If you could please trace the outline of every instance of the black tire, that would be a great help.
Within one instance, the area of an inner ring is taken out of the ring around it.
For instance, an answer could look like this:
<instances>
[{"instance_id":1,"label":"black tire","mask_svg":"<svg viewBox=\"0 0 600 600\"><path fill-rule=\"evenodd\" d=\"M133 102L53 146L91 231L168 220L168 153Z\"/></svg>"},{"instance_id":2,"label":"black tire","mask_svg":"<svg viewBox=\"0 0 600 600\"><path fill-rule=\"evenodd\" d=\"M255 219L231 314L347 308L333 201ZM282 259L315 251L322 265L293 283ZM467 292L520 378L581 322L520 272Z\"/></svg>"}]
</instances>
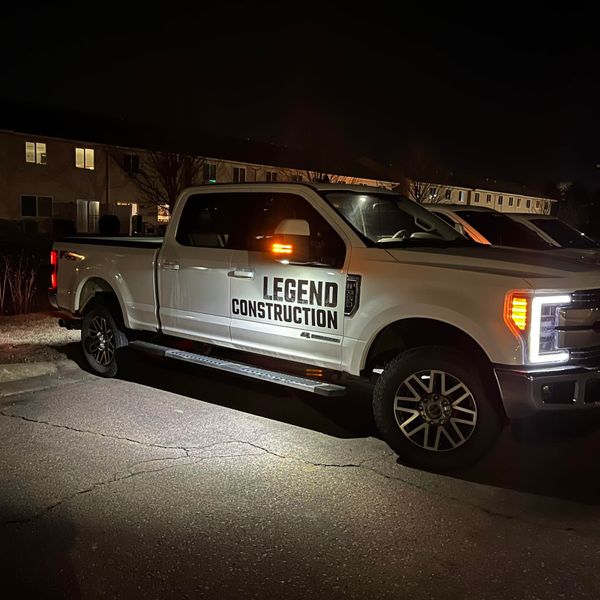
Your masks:
<instances>
[{"instance_id":1,"label":"black tire","mask_svg":"<svg viewBox=\"0 0 600 600\"><path fill-rule=\"evenodd\" d=\"M502 430L503 420L495 392L491 386L487 373L483 372L477 361L449 347L427 346L410 349L389 361L375 386L373 397L373 411L376 424L384 439L406 464L433 471L446 471L465 467L479 460L490 448Z\"/></svg>"},{"instance_id":2,"label":"black tire","mask_svg":"<svg viewBox=\"0 0 600 600\"><path fill-rule=\"evenodd\" d=\"M118 365L117 361L119 350L127 345L128 341L118 305L113 302L94 299L88 303L85 309L82 321L82 350L87 363L94 373L107 378L114 377L118 371Z\"/></svg>"}]
</instances>

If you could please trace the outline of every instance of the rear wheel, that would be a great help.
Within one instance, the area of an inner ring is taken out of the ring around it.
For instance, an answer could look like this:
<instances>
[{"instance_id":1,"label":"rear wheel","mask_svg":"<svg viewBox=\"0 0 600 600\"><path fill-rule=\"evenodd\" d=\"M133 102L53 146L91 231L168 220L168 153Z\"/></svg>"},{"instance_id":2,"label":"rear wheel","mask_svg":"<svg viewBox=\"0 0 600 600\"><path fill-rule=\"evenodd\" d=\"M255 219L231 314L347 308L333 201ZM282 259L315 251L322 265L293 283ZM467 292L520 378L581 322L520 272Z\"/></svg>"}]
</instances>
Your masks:
<instances>
[{"instance_id":1,"label":"rear wheel","mask_svg":"<svg viewBox=\"0 0 600 600\"><path fill-rule=\"evenodd\" d=\"M105 377L114 377L118 371L117 358L119 349L127 345L127 338L124 332L125 328L118 314L103 302L92 300L86 308L82 321L82 350L87 363L96 374Z\"/></svg>"},{"instance_id":2,"label":"rear wheel","mask_svg":"<svg viewBox=\"0 0 600 600\"><path fill-rule=\"evenodd\" d=\"M441 471L464 467L478 460L493 444L502 428L501 415L492 392L487 388L485 375L479 372L478 363L450 348L432 346L412 349L394 358L387 366L375 386L373 401L374 417L377 425L384 438L398 454L401 460L415 466Z\"/></svg>"}]
</instances>

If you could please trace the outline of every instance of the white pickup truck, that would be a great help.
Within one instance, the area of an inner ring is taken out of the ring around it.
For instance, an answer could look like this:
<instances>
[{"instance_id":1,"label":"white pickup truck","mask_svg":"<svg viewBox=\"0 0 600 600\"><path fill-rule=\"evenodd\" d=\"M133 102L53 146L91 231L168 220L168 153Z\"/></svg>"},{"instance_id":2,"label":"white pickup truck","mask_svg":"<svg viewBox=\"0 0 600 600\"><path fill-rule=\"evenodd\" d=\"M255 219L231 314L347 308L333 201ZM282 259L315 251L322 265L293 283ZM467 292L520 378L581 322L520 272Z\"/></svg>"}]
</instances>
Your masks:
<instances>
[{"instance_id":1,"label":"white pickup truck","mask_svg":"<svg viewBox=\"0 0 600 600\"><path fill-rule=\"evenodd\" d=\"M404 462L438 471L460 467L480 458L493 443L504 422L541 412L582 411L600 407L600 270L593 264L541 252L476 245L418 204L392 192L345 185L269 183L202 186L188 189L179 197L164 238L70 238L55 244L51 255L52 271L51 303L68 314L61 324L82 329L83 353L92 370L103 377L116 375L120 349L128 346L244 376L257 378L324 395L341 395L355 377L373 380L373 412L380 433ZM177 349L176 338L196 341L198 349Z\"/></svg>"}]
</instances>

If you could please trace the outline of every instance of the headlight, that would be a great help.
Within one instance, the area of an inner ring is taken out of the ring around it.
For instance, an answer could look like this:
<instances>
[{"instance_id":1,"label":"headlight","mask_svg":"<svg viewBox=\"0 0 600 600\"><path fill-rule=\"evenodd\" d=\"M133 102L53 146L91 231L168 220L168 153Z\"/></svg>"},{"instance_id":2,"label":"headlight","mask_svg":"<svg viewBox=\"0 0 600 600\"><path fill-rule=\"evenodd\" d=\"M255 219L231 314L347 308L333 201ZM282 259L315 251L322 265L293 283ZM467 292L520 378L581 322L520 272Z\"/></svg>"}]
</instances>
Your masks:
<instances>
[{"instance_id":1,"label":"headlight","mask_svg":"<svg viewBox=\"0 0 600 600\"><path fill-rule=\"evenodd\" d=\"M557 336L558 310L571 302L570 295L535 296L517 292L511 292L507 294L505 302L504 319L510 330L525 342L528 362L535 364L565 362L569 360L569 351L557 348Z\"/></svg>"}]
</instances>

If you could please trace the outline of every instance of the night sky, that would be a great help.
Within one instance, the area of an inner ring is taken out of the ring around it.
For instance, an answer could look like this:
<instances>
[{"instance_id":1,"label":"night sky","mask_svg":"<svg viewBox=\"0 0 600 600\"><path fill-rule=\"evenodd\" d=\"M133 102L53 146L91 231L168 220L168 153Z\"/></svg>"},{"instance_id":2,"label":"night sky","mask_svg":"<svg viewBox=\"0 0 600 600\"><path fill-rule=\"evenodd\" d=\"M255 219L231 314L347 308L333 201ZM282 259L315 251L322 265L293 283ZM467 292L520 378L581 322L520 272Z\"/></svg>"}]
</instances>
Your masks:
<instances>
[{"instance_id":1,"label":"night sky","mask_svg":"<svg viewBox=\"0 0 600 600\"><path fill-rule=\"evenodd\" d=\"M188 6L167 2L162 12L137 3L90 3L91 10L81 11L86 4L27 3L5 10L0 45L0 99L71 109L130 122L202 130L353 157L365 156L396 164L418 147L456 172L533 184L569 179L600 187L600 141L599 28L593 9L544 8L540 13L523 13L523 5L504 4L496 13L482 2L477 9L460 9L452 4L441 11L433 5L409 9L373 2L350 6L346 3L262 3L200 2Z\"/></svg>"}]
</instances>

